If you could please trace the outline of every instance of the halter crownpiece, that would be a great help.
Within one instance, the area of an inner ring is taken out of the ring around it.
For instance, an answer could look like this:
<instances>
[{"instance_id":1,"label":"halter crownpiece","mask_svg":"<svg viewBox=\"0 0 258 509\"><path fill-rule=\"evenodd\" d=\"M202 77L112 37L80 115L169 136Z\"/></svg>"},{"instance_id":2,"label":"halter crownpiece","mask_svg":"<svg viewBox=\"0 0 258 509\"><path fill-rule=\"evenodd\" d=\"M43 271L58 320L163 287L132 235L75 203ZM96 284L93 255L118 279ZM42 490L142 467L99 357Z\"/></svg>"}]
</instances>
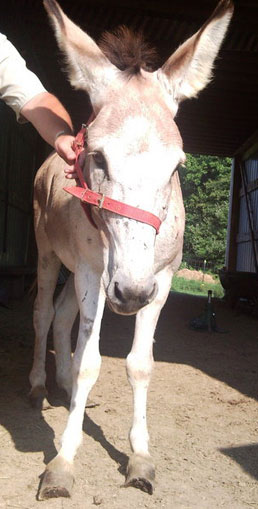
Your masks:
<instances>
[{"instance_id":1,"label":"halter crownpiece","mask_svg":"<svg viewBox=\"0 0 258 509\"><path fill-rule=\"evenodd\" d=\"M161 220L155 215L150 212L141 209L110 198L100 193L92 191L86 184L81 167L79 163L79 155L84 150L87 136L87 131L89 123L95 118L92 114L87 125L83 124L82 125L81 129L75 138L73 148L75 152L76 158L74 167L77 174L80 186L65 187L64 190L75 197L80 199L84 210L89 220L94 227L98 228L94 221L91 214L90 209L87 205L93 205L99 207L97 208L108 210L116 214L141 222L151 225L156 231L157 234L160 228Z\"/></svg>"}]
</instances>

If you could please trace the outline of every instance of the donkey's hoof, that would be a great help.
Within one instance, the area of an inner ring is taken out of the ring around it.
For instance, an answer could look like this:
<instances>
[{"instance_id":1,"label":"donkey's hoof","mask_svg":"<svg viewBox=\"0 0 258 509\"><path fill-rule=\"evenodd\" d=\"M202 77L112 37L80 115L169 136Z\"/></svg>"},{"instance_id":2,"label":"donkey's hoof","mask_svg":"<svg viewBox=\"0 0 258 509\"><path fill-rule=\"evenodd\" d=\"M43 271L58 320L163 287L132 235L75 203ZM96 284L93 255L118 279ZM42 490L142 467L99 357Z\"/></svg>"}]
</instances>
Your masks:
<instances>
[{"instance_id":1,"label":"donkey's hoof","mask_svg":"<svg viewBox=\"0 0 258 509\"><path fill-rule=\"evenodd\" d=\"M72 465L67 462L61 458L54 458L48 465L45 471L40 487L38 495L38 500L43 500L51 498L66 497L71 497L71 494L74 481L73 470Z\"/></svg>"},{"instance_id":2,"label":"donkey's hoof","mask_svg":"<svg viewBox=\"0 0 258 509\"><path fill-rule=\"evenodd\" d=\"M29 399L32 407L38 409L42 409L42 410L48 407L49 405L46 398L48 394L46 388L43 386L38 386L30 390L29 397Z\"/></svg>"},{"instance_id":3,"label":"donkey's hoof","mask_svg":"<svg viewBox=\"0 0 258 509\"><path fill-rule=\"evenodd\" d=\"M132 486L139 489L152 495L154 490L155 471L155 467L151 462L149 457L137 454L133 454L128 463L126 479L125 483L125 487Z\"/></svg>"},{"instance_id":4,"label":"donkey's hoof","mask_svg":"<svg viewBox=\"0 0 258 509\"><path fill-rule=\"evenodd\" d=\"M67 376L65 377L58 375L56 375L56 380L58 388L63 399L70 402L72 394L72 381L71 377Z\"/></svg>"}]
</instances>

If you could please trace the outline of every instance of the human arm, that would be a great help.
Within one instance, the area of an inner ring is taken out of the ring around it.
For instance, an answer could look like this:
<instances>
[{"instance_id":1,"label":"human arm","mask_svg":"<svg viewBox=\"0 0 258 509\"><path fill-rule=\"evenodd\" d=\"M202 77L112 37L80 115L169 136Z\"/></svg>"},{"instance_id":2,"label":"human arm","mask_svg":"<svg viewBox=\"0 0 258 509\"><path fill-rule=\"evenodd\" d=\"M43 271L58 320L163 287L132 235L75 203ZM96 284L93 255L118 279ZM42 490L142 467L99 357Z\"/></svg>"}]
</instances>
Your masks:
<instances>
[{"instance_id":1,"label":"human arm","mask_svg":"<svg viewBox=\"0 0 258 509\"><path fill-rule=\"evenodd\" d=\"M20 111L20 114L26 119L31 122L45 141L55 148L58 153L68 164L72 165L75 160L75 154L72 148L72 145L74 140L72 123L68 113L57 98L53 95L47 92L42 92L34 97L25 104Z\"/></svg>"},{"instance_id":2,"label":"human arm","mask_svg":"<svg viewBox=\"0 0 258 509\"><path fill-rule=\"evenodd\" d=\"M69 115L58 99L54 96L46 91L42 84L35 74L28 69L24 60L9 40L2 34L0 34L0 98L15 111L18 122L22 123L27 120L31 122L40 134L58 153L68 164L72 165L75 159L75 155L72 149L73 137L72 123ZM66 172L73 175L73 166Z\"/></svg>"}]
</instances>

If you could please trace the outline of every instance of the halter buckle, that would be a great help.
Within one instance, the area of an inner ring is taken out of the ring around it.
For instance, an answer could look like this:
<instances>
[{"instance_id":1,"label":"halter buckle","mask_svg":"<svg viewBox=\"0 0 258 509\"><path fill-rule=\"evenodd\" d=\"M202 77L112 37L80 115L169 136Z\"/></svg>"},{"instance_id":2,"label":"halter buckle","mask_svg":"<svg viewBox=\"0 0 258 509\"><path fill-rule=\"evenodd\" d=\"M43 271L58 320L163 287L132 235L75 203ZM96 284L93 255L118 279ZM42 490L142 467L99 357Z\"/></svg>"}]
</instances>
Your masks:
<instances>
[{"instance_id":1,"label":"halter buckle","mask_svg":"<svg viewBox=\"0 0 258 509\"><path fill-rule=\"evenodd\" d=\"M104 201L105 197L105 196L106 195L102 194L100 199L99 200L98 207L100 210L103 206Z\"/></svg>"},{"instance_id":2,"label":"halter buckle","mask_svg":"<svg viewBox=\"0 0 258 509\"><path fill-rule=\"evenodd\" d=\"M83 204L84 202L84 197L87 191L87 189L84 189L83 193L81 195L80 200Z\"/></svg>"}]
</instances>

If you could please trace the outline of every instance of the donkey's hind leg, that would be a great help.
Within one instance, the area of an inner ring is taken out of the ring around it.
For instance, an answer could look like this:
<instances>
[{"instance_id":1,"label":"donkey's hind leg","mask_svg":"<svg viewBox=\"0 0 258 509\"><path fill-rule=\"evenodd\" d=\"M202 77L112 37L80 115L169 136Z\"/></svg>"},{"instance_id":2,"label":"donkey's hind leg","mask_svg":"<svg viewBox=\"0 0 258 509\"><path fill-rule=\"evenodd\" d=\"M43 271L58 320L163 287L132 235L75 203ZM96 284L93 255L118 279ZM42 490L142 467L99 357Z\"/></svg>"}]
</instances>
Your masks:
<instances>
[{"instance_id":1,"label":"donkey's hind leg","mask_svg":"<svg viewBox=\"0 0 258 509\"><path fill-rule=\"evenodd\" d=\"M53 334L56 359L56 378L58 386L62 389L64 389L70 399L72 391L72 368L71 345L71 331L79 308L78 307L74 284L74 275L71 273L55 303L55 316L53 326Z\"/></svg>"},{"instance_id":2,"label":"donkey's hind leg","mask_svg":"<svg viewBox=\"0 0 258 509\"><path fill-rule=\"evenodd\" d=\"M45 252L45 249L43 254L39 252L38 265L38 290L36 299L34 305L34 311L33 318L35 333L34 355L33 364L29 379L31 384L30 399L32 406L37 407L42 406L43 400L47 393L45 385L46 377L45 363L47 338L49 329L54 316L53 296L61 263L56 254L52 251Z\"/></svg>"}]
</instances>

